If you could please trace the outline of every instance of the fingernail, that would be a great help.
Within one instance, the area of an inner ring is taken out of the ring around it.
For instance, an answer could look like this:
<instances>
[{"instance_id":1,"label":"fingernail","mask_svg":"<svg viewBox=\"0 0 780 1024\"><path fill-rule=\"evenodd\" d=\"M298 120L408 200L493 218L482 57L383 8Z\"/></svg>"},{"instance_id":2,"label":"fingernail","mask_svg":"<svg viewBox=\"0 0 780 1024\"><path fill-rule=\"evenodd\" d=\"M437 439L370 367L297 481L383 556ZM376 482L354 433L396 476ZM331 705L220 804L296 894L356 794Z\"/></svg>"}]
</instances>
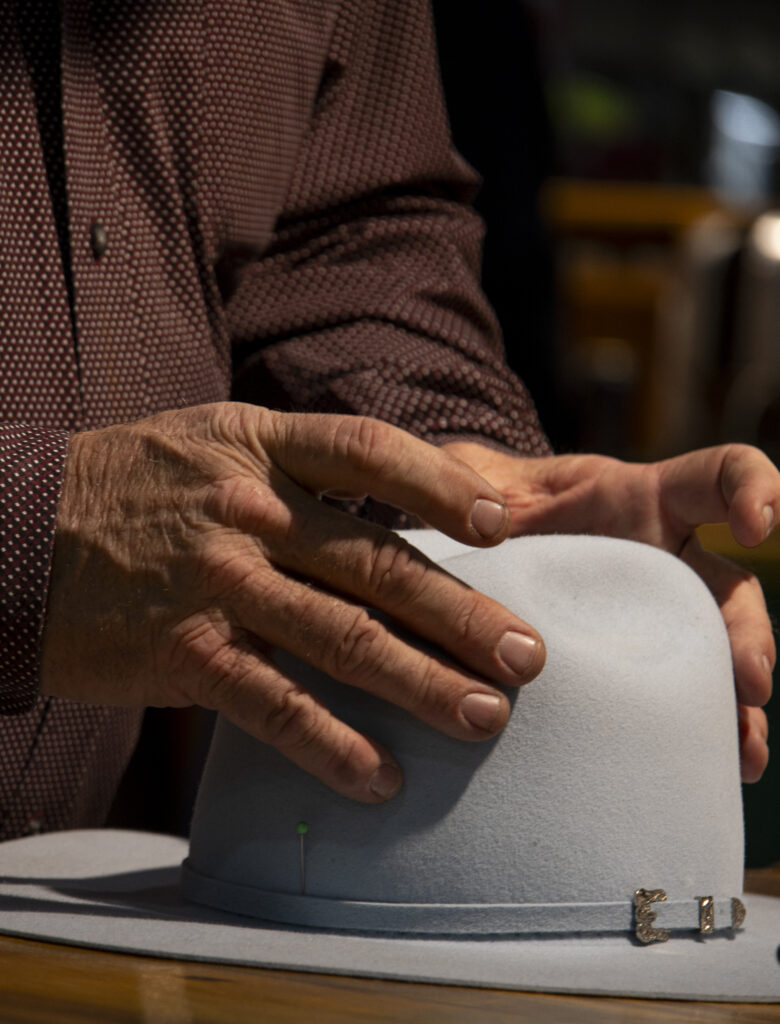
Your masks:
<instances>
[{"instance_id":1,"label":"fingernail","mask_svg":"<svg viewBox=\"0 0 780 1024\"><path fill-rule=\"evenodd\" d=\"M460 709L463 716L472 726L489 732L494 724L502 703L499 697L483 693L472 693L463 698L460 705Z\"/></svg>"},{"instance_id":2,"label":"fingernail","mask_svg":"<svg viewBox=\"0 0 780 1024\"><path fill-rule=\"evenodd\" d=\"M388 764L382 764L374 773L370 781L370 788L373 793L383 799L387 799L393 796L400 790L402 783L402 775L399 769L392 765Z\"/></svg>"},{"instance_id":3,"label":"fingernail","mask_svg":"<svg viewBox=\"0 0 780 1024\"><path fill-rule=\"evenodd\" d=\"M765 536L768 537L772 530L774 525L775 517L774 509L771 505L767 504L762 511L765 527Z\"/></svg>"},{"instance_id":4,"label":"fingernail","mask_svg":"<svg viewBox=\"0 0 780 1024\"><path fill-rule=\"evenodd\" d=\"M537 656L538 642L535 638L516 631L510 631L504 634L497 647L496 652L499 658L509 670L518 675L525 675Z\"/></svg>"},{"instance_id":5,"label":"fingernail","mask_svg":"<svg viewBox=\"0 0 780 1024\"><path fill-rule=\"evenodd\" d=\"M486 539L494 537L503 527L506 515L506 507L494 501L479 498L474 505L471 518L471 525L480 536Z\"/></svg>"},{"instance_id":6,"label":"fingernail","mask_svg":"<svg viewBox=\"0 0 780 1024\"><path fill-rule=\"evenodd\" d=\"M763 654L761 658L761 663L763 668L766 673L771 675L772 671L771 663L767 655Z\"/></svg>"}]
</instances>

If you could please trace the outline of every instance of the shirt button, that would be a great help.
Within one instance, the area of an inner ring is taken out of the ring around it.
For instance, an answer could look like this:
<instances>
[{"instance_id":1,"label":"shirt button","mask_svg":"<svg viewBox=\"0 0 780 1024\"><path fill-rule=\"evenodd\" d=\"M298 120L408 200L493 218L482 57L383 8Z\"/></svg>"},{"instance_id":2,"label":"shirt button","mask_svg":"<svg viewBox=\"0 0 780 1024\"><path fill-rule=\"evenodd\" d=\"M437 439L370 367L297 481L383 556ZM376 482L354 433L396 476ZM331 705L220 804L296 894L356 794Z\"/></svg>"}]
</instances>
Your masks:
<instances>
[{"instance_id":1,"label":"shirt button","mask_svg":"<svg viewBox=\"0 0 780 1024\"><path fill-rule=\"evenodd\" d=\"M108 243L108 238L106 228L100 222L96 221L92 223L90 230L90 242L94 257L98 260L103 256L106 251Z\"/></svg>"}]
</instances>

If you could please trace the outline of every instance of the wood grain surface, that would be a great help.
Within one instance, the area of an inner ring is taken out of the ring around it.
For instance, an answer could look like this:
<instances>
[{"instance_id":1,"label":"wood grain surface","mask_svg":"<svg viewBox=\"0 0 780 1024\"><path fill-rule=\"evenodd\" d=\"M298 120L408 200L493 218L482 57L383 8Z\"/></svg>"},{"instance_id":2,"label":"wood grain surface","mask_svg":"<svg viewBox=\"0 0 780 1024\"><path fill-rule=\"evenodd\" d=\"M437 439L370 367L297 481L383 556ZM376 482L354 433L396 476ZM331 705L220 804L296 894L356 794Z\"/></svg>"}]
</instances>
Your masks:
<instances>
[{"instance_id":1,"label":"wood grain surface","mask_svg":"<svg viewBox=\"0 0 780 1024\"><path fill-rule=\"evenodd\" d=\"M780 1024L780 1005L720 1004L544 995L363 979L180 962L95 951L0 937L0 1024L142 1024L302 1024L358 1024L518 1024L608 1024L644 1022L696 1022L700 1024ZM746 889L780 896L780 865L748 873Z\"/></svg>"}]
</instances>

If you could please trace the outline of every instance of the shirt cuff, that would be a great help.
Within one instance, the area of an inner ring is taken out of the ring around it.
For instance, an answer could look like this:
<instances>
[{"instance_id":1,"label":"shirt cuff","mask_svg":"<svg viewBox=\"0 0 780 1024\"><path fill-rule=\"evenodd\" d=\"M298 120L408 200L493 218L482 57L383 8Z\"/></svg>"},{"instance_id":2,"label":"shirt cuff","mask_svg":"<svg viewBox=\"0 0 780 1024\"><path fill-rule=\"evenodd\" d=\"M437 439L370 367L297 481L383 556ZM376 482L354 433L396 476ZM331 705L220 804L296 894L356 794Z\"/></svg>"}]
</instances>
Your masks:
<instances>
[{"instance_id":1,"label":"shirt cuff","mask_svg":"<svg viewBox=\"0 0 780 1024\"><path fill-rule=\"evenodd\" d=\"M39 689L41 644L58 504L70 436L65 432L14 424L0 424L0 715L24 713L34 705Z\"/></svg>"}]
</instances>

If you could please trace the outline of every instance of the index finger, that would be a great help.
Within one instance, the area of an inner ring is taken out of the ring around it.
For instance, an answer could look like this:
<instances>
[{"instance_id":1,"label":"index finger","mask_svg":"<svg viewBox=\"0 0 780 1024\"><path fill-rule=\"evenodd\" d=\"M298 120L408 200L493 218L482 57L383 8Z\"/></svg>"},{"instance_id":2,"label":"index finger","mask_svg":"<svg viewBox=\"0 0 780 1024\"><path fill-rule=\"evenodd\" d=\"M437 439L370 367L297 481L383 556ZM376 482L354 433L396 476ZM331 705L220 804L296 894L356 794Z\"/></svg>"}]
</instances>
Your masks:
<instances>
[{"instance_id":1,"label":"index finger","mask_svg":"<svg viewBox=\"0 0 780 1024\"><path fill-rule=\"evenodd\" d=\"M742 545L750 547L761 543L771 531L780 513L780 472L763 452L749 445L731 444L704 449L670 459L659 464L660 502L665 514L688 531L703 523L728 521L734 538Z\"/></svg>"},{"instance_id":2,"label":"index finger","mask_svg":"<svg viewBox=\"0 0 780 1024\"><path fill-rule=\"evenodd\" d=\"M316 492L338 489L346 492L367 493L379 501L401 508L460 541L477 546L490 546L506 539L509 527L509 514L503 496L469 466L445 452L387 423L364 417L306 414L276 414L272 436L260 438L266 450L277 466L305 489Z\"/></svg>"}]
</instances>

